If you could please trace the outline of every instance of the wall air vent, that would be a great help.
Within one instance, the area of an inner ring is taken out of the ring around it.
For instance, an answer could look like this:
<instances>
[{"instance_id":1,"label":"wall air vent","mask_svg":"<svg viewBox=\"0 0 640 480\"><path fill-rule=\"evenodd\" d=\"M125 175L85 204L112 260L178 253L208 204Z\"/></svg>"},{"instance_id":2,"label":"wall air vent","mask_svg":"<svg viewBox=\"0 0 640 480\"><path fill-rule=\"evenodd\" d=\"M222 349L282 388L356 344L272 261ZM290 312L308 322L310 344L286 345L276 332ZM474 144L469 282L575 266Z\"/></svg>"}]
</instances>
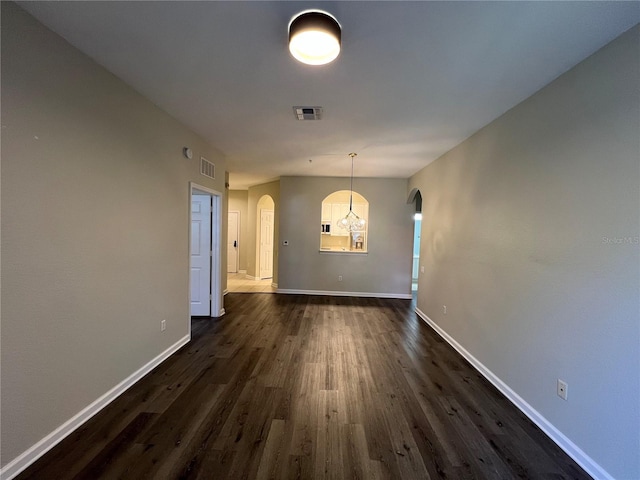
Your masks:
<instances>
[{"instance_id":1,"label":"wall air vent","mask_svg":"<svg viewBox=\"0 0 640 480\"><path fill-rule=\"evenodd\" d=\"M201 175L208 177L212 179L215 179L215 165L207 160L203 157L201 157L200 160L200 171Z\"/></svg>"},{"instance_id":2,"label":"wall air vent","mask_svg":"<svg viewBox=\"0 0 640 480\"><path fill-rule=\"evenodd\" d=\"M296 120L319 120L322 118L322 114L323 110L322 107L314 107L294 106L293 110Z\"/></svg>"}]
</instances>

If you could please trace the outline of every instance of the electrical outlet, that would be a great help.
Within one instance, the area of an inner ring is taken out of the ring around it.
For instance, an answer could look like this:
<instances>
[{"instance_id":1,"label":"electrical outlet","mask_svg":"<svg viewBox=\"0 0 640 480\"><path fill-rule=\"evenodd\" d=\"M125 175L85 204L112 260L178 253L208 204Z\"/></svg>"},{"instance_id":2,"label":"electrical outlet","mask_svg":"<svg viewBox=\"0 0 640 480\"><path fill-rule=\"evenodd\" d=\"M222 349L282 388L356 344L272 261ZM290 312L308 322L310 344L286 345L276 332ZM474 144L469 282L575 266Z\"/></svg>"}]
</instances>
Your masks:
<instances>
[{"instance_id":1,"label":"electrical outlet","mask_svg":"<svg viewBox=\"0 0 640 480\"><path fill-rule=\"evenodd\" d=\"M557 383L557 395L566 401L567 400L568 392L568 384L564 381L558 378Z\"/></svg>"},{"instance_id":2,"label":"electrical outlet","mask_svg":"<svg viewBox=\"0 0 640 480\"><path fill-rule=\"evenodd\" d=\"M447 312L447 306L445 305L443 305L443 314L445 314L446 316Z\"/></svg>"},{"instance_id":3,"label":"electrical outlet","mask_svg":"<svg viewBox=\"0 0 640 480\"><path fill-rule=\"evenodd\" d=\"M342 282L341 281L343 280L343 276L341 275L338 276L338 281Z\"/></svg>"},{"instance_id":4,"label":"electrical outlet","mask_svg":"<svg viewBox=\"0 0 640 480\"><path fill-rule=\"evenodd\" d=\"M425 273L425 268L424 266L420 266L420 273L424 273L423 274Z\"/></svg>"},{"instance_id":5,"label":"electrical outlet","mask_svg":"<svg viewBox=\"0 0 640 480\"><path fill-rule=\"evenodd\" d=\"M161 322L161 331L165 331L166 329L166 320L163 319Z\"/></svg>"}]
</instances>

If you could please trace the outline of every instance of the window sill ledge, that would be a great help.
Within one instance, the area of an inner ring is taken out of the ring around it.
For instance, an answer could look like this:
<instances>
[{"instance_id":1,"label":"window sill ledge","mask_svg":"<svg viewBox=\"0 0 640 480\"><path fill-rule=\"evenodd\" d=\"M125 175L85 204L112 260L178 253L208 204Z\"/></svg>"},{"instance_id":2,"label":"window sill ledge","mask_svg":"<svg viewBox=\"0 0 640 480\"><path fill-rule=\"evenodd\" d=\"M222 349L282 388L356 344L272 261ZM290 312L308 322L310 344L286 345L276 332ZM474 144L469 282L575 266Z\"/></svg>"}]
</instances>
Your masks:
<instances>
[{"instance_id":1,"label":"window sill ledge","mask_svg":"<svg viewBox=\"0 0 640 480\"><path fill-rule=\"evenodd\" d=\"M320 248L319 253L324 254L328 254L349 255L367 255L368 251L343 250L337 250L321 249Z\"/></svg>"}]
</instances>

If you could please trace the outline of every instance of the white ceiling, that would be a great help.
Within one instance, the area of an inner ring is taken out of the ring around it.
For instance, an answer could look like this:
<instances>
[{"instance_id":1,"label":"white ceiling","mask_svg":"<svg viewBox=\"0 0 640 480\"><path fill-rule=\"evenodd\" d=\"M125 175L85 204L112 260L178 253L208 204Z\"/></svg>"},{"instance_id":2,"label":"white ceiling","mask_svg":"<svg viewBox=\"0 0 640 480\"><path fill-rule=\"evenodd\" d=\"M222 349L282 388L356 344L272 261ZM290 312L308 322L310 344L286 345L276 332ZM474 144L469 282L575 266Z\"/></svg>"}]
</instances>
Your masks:
<instances>
[{"instance_id":1,"label":"white ceiling","mask_svg":"<svg viewBox=\"0 0 640 480\"><path fill-rule=\"evenodd\" d=\"M181 1L108 2L79 1L75 2L20 2L20 6L210 142L225 154L232 188L240 189L284 175L350 175L349 151L357 152L356 177L408 177L640 21L640 2L366 2L362 1L304 2L272 1L195 2ZM287 25L292 16L301 10L319 7L332 13L343 26L342 53L334 63L324 66L304 66L293 59L287 51ZM291 107L299 105L324 107L324 118L319 121L296 121Z\"/></svg>"}]
</instances>

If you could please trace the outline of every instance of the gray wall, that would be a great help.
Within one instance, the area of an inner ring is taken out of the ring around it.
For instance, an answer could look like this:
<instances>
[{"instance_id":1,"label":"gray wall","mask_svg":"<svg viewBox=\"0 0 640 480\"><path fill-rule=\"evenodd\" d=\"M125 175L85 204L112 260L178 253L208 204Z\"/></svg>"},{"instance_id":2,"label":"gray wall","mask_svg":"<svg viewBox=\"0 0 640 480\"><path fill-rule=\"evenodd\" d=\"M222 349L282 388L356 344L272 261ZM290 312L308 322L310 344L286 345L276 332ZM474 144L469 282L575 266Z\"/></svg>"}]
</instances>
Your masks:
<instances>
[{"instance_id":1,"label":"gray wall","mask_svg":"<svg viewBox=\"0 0 640 480\"><path fill-rule=\"evenodd\" d=\"M249 248L248 235L248 190L228 190L229 211L236 211L240 212L239 217L240 224L239 229L239 270L246 272L248 267Z\"/></svg>"},{"instance_id":2,"label":"gray wall","mask_svg":"<svg viewBox=\"0 0 640 480\"><path fill-rule=\"evenodd\" d=\"M293 290L338 291L400 295L410 295L413 233L413 206L407 204L407 179L355 178L354 189L369 201L368 254L340 254L319 252L320 242L321 207L324 198L335 191L349 189L349 178L321 177L282 177L280 181L281 199L280 209L279 278L279 289ZM343 275L343 282L338 282L338 275ZM284 240L289 241L289 246L281 245Z\"/></svg>"},{"instance_id":3,"label":"gray wall","mask_svg":"<svg viewBox=\"0 0 640 480\"><path fill-rule=\"evenodd\" d=\"M224 177L213 182L198 174L198 159L201 154L215 163L221 173L225 171L224 159L218 151L11 3L2 2L2 106L2 230L1 449L3 466L189 333L189 180L224 193ZM182 146L190 146L195 153L192 161L182 157ZM167 319L167 331L160 333L160 319Z\"/></svg>"},{"instance_id":4,"label":"gray wall","mask_svg":"<svg viewBox=\"0 0 640 480\"><path fill-rule=\"evenodd\" d=\"M640 479L640 320L639 316L640 260L638 237L640 233L639 56L639 27L634 28L410 178L409 188L419 188L423 198L421 261L427 273L420 275L418 307L612 476L621 479ZM568 381L568 402L556 396L556 379Z\"/></svg>"}]
</instances>

